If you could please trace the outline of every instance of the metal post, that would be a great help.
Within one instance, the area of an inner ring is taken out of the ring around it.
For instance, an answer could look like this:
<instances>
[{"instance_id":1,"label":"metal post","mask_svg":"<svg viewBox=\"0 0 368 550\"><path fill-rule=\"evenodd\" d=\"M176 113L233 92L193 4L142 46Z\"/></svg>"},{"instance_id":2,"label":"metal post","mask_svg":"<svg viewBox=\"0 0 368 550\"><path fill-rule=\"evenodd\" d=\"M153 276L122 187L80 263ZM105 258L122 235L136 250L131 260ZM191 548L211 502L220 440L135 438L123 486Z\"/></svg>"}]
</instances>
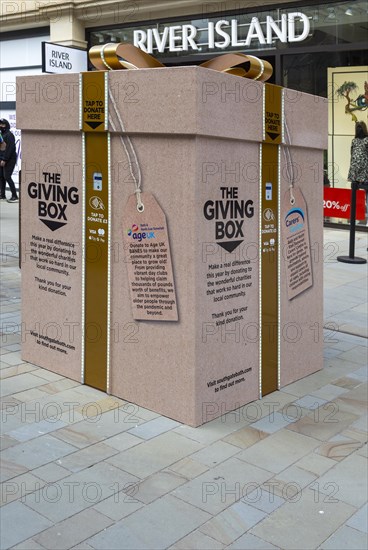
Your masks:
<instances>
[{"instance_id":1,"label":"metal post","mask_svg":"<svg viewBox=\"0 0 368 550\"><path fill-rule=\"evenodd\" d=\"M360 183L352 182L351 187L352 190L351 195L350 225L349 251L349 256L338 256L337 261L345 263L359 264L363 264L367 263L367 260L363 258L354 256L355 252L355 243L356 205L356 193Z\"/></svg>"}]
</instances>

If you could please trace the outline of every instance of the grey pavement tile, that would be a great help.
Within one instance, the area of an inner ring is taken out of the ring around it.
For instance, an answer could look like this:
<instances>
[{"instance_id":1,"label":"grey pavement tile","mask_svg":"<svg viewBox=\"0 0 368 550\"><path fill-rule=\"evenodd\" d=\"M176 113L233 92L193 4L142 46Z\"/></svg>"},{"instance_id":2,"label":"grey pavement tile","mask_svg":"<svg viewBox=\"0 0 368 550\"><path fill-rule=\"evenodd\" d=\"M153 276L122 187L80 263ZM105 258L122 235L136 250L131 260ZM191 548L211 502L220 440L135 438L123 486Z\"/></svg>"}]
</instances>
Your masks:
<instances>
[{"instance_id":1,"label":"grey pavement tile","mask_svg":"<svg viewBox=\"0 0 368 550\"><path fill-rule=\"evenodd\" d=\"M347 430L342 433L334 436L328 440L330 441L324 443L319 447L318 452L323 455L333 459L336 461L341 461L349 455L363 446L363 444L366 440L366 436L362 437L363 441L356 439L355 434L359 433L352 430Z\"/></svg>"},{"instance_id":2,"label":"grey pavement tile","mask_svg":"<svg viewBox=\"0 0 368 550\"><path fill-rule=\"evenodd\" d=\"M222 462L226 460L232 456L240 452L239 448L223 441L218 441L191 455L191 459L196 461L209 467L213 467Z\"/></svg>"},{"instance_id":3,"label":"grey pavement tile","mask_svg":"<svg viewBox=\"0 0 368 550\"><path fill-rule=\"evenodd\" d=\"M62 428L68 424L59 420L52 421L50 420L44 420L34 423L28 423L23 425L23 426L9 432L8 431L9 436L15 439L20 442L29 441L27 440L33 439L52 432Z\"/></svg>"},{"instance_id":4,"label":"grey pavement tile","mask_svg":"<svg viewBox=\"0 0 368 550\"><path fill-rule=\"evenodd\" d=\"M133 435L128 432L125 432L118 434L109 438L103 441L105 444L119 451L124 451L134 446L142 443L141 439Z\"/></svg>"},{"instance_id":5,"label":"grey pavement tile","mask_svg":"<svg viewBox=\"0 0 368 550\"><path fill-rule=\"evenodd\" d=\"M103 443L99 443L86 447L60 459L60 465L65 468L73 472L77 472L84 469L88 468L92 465L102 461L118 453L119 451Z\"/></svg>"},{"instance_id":6,"label":"grey pavement tile","mask_svg":"<svg viewBox=\"0 0 368 550\"><path fill-rule=\"evenodd\" d=\"M4 506L1 510L0 518L1 528L1 549L5 550L25 540L46 529L52 525L51 522L44 517L29 508L20 502L14 502Z\"/></svg>"},{"instance_id":7,"label":"grey pavement tile","mask_svg":"<svg viewBox=\"0 0 368 550\"><path fill-rule=\"evenodd\" d=\"M186 457L171 465L168 470L175 472L184 478L188 480L192 479L200 475L205 472L210 468L194 460L190 457Z\"/></svg>"},{"instance_id":8,"label":"grey pavement tile","mask_svg":"<svg viewBox=\"0 0 368 550\"><path fill-rule=\"evenodd\" d=\"M295 463L295 466L298 467L315 476L318 477L327 471L331 468L336 465L335 461L329 458L323 456L315 452L304 455L300 460Z\"/></svg>"},{"instance_id":9,"label":"grey pavement tile","mask_svg":"<svg viewBox=\"0 0 368 550\"><path fill-rule=\"evenodd\" d=\"M191 480L174 491L174 494L179 498L212 514L217 514L235 502L241 499L246 492L248 487L256 488L272 477L272 473L253 465L244 463L236 458L233 457L224 462L201 475Z\"/></svg>"},{"instance_id":10,"label":"grey pavement tile","mask_svg":"<svg viewBox=\"0 0 368 550\"><path fill-rule=\"evenodd\" d=\"M259 441L269 436L270 435L266 433L247 426L225 437L223 440L242 449L247 448L253 445Z\"/></svg>"},{"instance_id":11,"label":"grey pavement tile","mask_svg":"<svg viewBox=\"0 0 368 550\"><path fill-rule=\"evenodd\" d=\"M292 431L301 435L307 436L323 442L351 426L353 422L357 420L360 415L345 411L335 402L331 402L317 409L312 411L298 421L290 425L284 430L285 432Z\"/></svg>"},{"instance_id":12,"label":"grey pavement tile","mask_svg":"<svg viewBox=\"0 0 368 550\"><path fill-rule=\"evenodd\" d=\"M335 497L344 502L359 508L366 503L368 494L367 485L368 481L367 476L367 463L365 458L356 454L352 454L337 464L320 477L318 481L319 485L319 492L327 495L331 494L331 487L336 487L336 493Z\"/></svg>"},{"instance_id":13,"label":"grey pavement tile","mask_svg":"<svg viewBox=\"0 0 368 550\"><path fill-rule=\"evenodd\" d=\"M0 482L4 482L24 473L29 469L13 462L13 460L5 460L5 457L2 455L7 451L2 451L1 461L0 476Z\"/></svg>"},{"instance_id":14,"label":"grey pavement tile","mask_svg":"<svg viewBox=\"0 0 368 550\"><path fill-rule=\"evenodd\" d=\"M325 347L323 351L323 357L326 358L330 359L340 355L341 354L341 350L336 349L332 347Z\"/></svg>"},{"instance_id":15,"label":"grey pavement tile","mask_svg":"<svg viewBox=\"0 0 368 550\"><path fill-rule=\"evenodd\" d=\"M296 463L287 468L281 472L277 473L269 482L269 486L266 485L266 489L272 494L280 488L281 490L281 495L288 499L288 487L291 486L291 488L294 486L300 490L310 485L317 479L317 475L302 468ZM277 493L280 494L280 489Z\"/></svg>"},{"instance_id":16,"label":"grey pavement tile","mask_svg":"<svg viewBox=\"0 0 368 550\"><path fill-rule=\"evenodd\" d=\"M5 460L29 469L33 469L53 461L73 452L76 451L76 448L50 435L44 435L39 438L22 443L9 448L2 452L2 458Z\"/></svg>"},{"instance_id":17,"label":"grey pavement tile","mask_svg":"<svg viewBox=\"0 0 368 550\"><path fill-rule=\"evenodd\" d=\"M300 398L312 393L316 390L325 385L329 382L330 378L328 371L327 365L325 365L324 370L317 372L318 376L314 375L309 376L304 379L299 380L288 385L283 388L284 392L287 392ZM334 358L334 365L337 360L338 359ZM345 362L342 362L344 365L345 367Z\"/></svg>"},{"instance_id":18,"label":"grey pavement tile","mask_svg":"<svg viewBox=\"0 0 368 550\"><path fill-rule=\"evenodd\" d=\"M366 458L368 458L368 446L366 443L362 448L357 451L356 452L357 455L362 456Z\"/></svg>"},{"instance_id":19,"label":"grey pavement tile","mask_svg":"<svg viewBox=\"0 0 368 550\"><path fill-rule=\"evenodd\" d=\"M52 382L47 383L43 386L42 387L42 391L46 394L55 394L63 391L66 390L74 388L76 389L79 387L80 383L71 379L64 379L66 378ZM68 401L68 399L65 400Z\"/></svg>"},{"instance_id":20,"label":"grey pavement tile","mask_svg":"<svg viewBox=\"0 0 368 550\"><path fill-rule=\"evenodd\" d=\"M329 316L326 320L330 323L333 323L337 325L339 331L343 331L348 332L359 335L366 338L368 337L368 332L366 326L366 312L353 311L353 309L347 309L337 314Z\"/></svg>"},{"instance_id":21,"label":"grey pavement tile","mask_svg":"<svg viewBox=\"0 0 368 550\"><path fill-rule=\"evenodd\" d=\"M16 352L11 352L7 354L2 356L2 361L7 364L12 366L21 364L24 361L21 359L21 355L20 351L14 351Z\"/></svg>"},{"instance_id":22,"label":"grey pavement tile","mask_svg":"<svg viewBox=\"0 0 368 550\"><path fill-rule=\"evenodd\" d=\"M261 539L249 533L246 533L240 537L229 546L228 545L227 550L270 550L279 548L272 544Z\"/></svg>"},{"instance_id":23,"label":"grey pavement tile","mask_svg":"<svg viewBox=\"0 0 368 550\"><path fill-rule=\"evenodd\" d=\"M27 495L24 502L31 508L56 523L65 519L87 508L93 507L100 503L105 499L114 496L119 500L121 491L133 493L139 480L135 477L106 463L100 463L56 482L48 484L41 491Z\"/></svg>"},{"instance_id":24,"label":"grey pavement tile","mask_svg":"<svg viewBox=\"0 0 368 550\"><path fill-rule=\"evenodd\" d=\"M241 501L238 501L233 504L203 525L200 529L200 531L214 538L220 542L226 545L230 544L259 522L263 520L267 515L266 513L251 506Z\"/></svg>"},{"instance_id":25,"label":"grey pavement tile","mask_svg":"<svg viewBox=\"0 0 368 550\"><path fill-rule=\"evenodd\" d=\"M105 529L112 524L112 520L93 509L87 509L73 516L42 532L41 534L34 536L35 541L39 543L45 548L49 550L68 550L78 544Z\"/></svg>"},{"instance_id":26,"label":"grey pavement tile","mask_svg":"<svg viewBox=\"0 0 368 550\"><path fill-rule=\"evenodd\" d=\"M35 469L31 471L34 475L48 483L52 483L64 478L70 475L70 471L65 468L54 462L52 462L45 465Z\"/></svg>"},{"instance_id":27,"label":"grey pavement tile","mask_svg":"<svg viewBox=\"0 0 368 550\"><path fill-rule=\"evenodd\" d=\"M362 399L355 399L355 396L352 396L349 391L349 394L342 395L342 396L334 400L335 405L337 406L339 411L354 414L357 418L356 417L350 426L346 426L346 429L350 428L355 429L354 425L357 423L358 425L363 426L364 420L366 416L366 398L362 396ZM366 384L361 384L355 389L358 390L362 388L366 394ZM363 431L366 431L366 428L362 427Z\"/></svg>"},{"instance_id":28,"label":"grey pavement tile","mask_svg":"<svg viewBox=\"0 0 368 550\"><path fill-rule=\"evenodd\" d=\"M183 538L179 541L172 545L169 550L222 550L225 546L221 543L213 538L205 534L198 530L196 530Z\"/></svg>"},{"instance_id":29,"label":"grey pavement tile","mask_svg":"<svg viewBox=\"0 0 368 550\"><path fill-rule=\"evenodd\" d=\"M134 497L143 503L147 504L172 491L187 481L184 477L170 470L164 470L159 472L158 472L140 482L137 486L137 491Z\"/></svg>"},{"instance_id":30,"label":"grey pavement tile","mask_svg":"<svg viewBox=\"0 0 368 550\"><path fill-rule=\"evenodd\" d=\"M1 451L6 449L18 443L18 441L12 438L5 434L1 435L0 436L0 449Z\"/></svg>"},{"instance_id":31,"label":"grey pavement tile","mask_svg":"<svg viewBox=\"0 0 368 550\"><path fill-rule=\"evenodd\" d=\"M168 495L148 505L87 541L92 547L101 550L147 549L153 550L165 549L194 530L210 518L208 514L172 496Z\"/></svg>"},{"instance_id":32,"label":"grey pavement tile","mask_svg":"<svg viewBox=\"0 0 368 550\"><path fill-rule=\"evenodd\" d=\"M368 504L366 504L356 512L347 522L346 525L353 528L368 534Z\"/></svg>"},{"instance_id":33,"label":"grey pavement tile","mask_svg":"<svg viewBox=\"0 0 368 550\"><path fill-rule=\"evenodd\" d=\"M121 491L103 500L92 508L99 512L117 522L133 513L144 506L144 504L136 498L139 488L138 482L133 484L128 488L124 488L126 492Z\"/></svg>"},{"instance_id":34,"label":"grey pavement tile","mask_svg":"<svg viewBox=\"0 0 368 550\"><path fill-rule=\"evenodd\" d=\"M2 483L0 490L0 498L1 506L8 504L15 500L19 500L23 501L26 494L39 490L45 485L44 481L38 478L30 472L27 472Z\"/></svg>"},{"instance_id":35,"label":"grey pavement tile","mask_svg":"<svg viewBox=\"0 0 368 550\"><path fill-rule=\"evenodd\" d=\"M351 378L359 380L363 382L366 382L367 380L367 367L365 366L350 373L349 376Z\"/></svg>"},{"instance_id":36,"label":"grey pavement tile","mask_svg":"<svg viewBox=\"0 0 368 550\"><path fill-rule=\"evenodd\" d=\"M319 441L287 430L281 430L271 435L267 438L252 446L242 451L236 457L243 460L248 464L253 464L259 467L277 474L313 450L319 445ZM293 436L289 436L292 432Z\"/></svg>"},{"instance_id":37,"label":"grey pavement tile","mask_svg":"<svg viewBox=\"0 0 368 550\"><path fill-rule=\"evenodd\" d=\"M36 372L34 374L40 378L45 380L49 382L54 381L62 380L64 377L51 371L47 370L43 368L38 368Z\"/></svg>"},{"instance_id":38,"label":"grey pavement tile","mask_svg":"<svg viewBox=\"0 0 368 550\"><path fill-rule=\"evenodd\" d=\"M316 548L341 526L354 513L355 508L339 501L333 502L325 501L322 495L309 490L301 492L298 500L288 502L276 510L250 530L250 533L284 550L310 550Z\"/></svg>"},{"instance_id":39,"label":"grey pavement tile","mask_svg":"<svg viewBox=\"0 0 368 550\"><path fill-rule=\"evenodd\" d=\"M295 401L295 404L301 407L313 410L329 402L327 400L315 397L312 395L307 395Z\"/></svg>"},{"instance_id":40,"label":"grey pavement tile","mask_svg":"<svg viewBox=\"0 0 368 550\"><path fill-rule=\"evenodd\" d=\"M347 351L351 349L357 345L363 345L365 341L361 336L357 336L352 334L340 332L336 332L333 336L333 340L337 340L331 344L332 348L339 349L342 351Z\"/></svg>"},{"instance_id":41,"label":"grey pavement tile","mask_svg":"<svg viewBox=\"0 0 368 550\"><path fill-rule=\"evenodd\" d=\"M161 416L160 414L135 404L130 404L129 403L130 407L134 407L134 415L141 419L148 421L158 417Z\"/></svg>"},{"instance_id":42,"label":"grey pavement tile","mask_svg":"<svg viewBox=\"0 0 368 550\"><path fill-rule=\"evenodd\" d=\"M366 550L368 546L368 539L367 534L363 533L345 525L339 529L324 542L318 549L325 550Z\"/></svg>"},{"instance_id":43,"label":"grey pavement tile","mask_svg":"<svg viewBox=\"0 0 368 550\"><path fill-rule=\"evenodd\" d=\"M44 547L39 544L33 539L31 538L32 539L28 539L17 545L12 547L12 550L45 550Z\"/></svg>"},{"instance_id":44,"label":"grey pavement tile","mask_svg":"<svg viewBox=\"0 0 368 550\"><path fill-rule=\"evenodd\" d=\"M249 425L253 428L263 432L271 434L276 432L296 421L297 419L285 414L279 412L275 412Z\"/></svg>"},{"instance_id":45,"label":"grey pavement tile","mask_svg":"<svg viewBox=\"0 0 368 550\"><path fill-rule=\"evenodd\" d=\"M80 422L73 424L58 431L56 435L59 438L80 448L102 441L108 438L128 430L132 429L132 419L128 413L122 412L119 408L102 414L99 417L86 419ZM140 419L136 419L135 425L144 422Z\"/></svg>"},{"instance_id":46,"label":"grey pavement tile","mask_svg":"<svg viewBox=\"0 0 368 550\"><path fill-rule=\"evenodd\" d=\"M334 385L343 387L349 390L357 387L362 383L361 381L351 377L351 372L350 375L345 377L339 378L338 380L334 380Z\"/></svg>"},{"instance_id":47,"label":"grey pavement tile","mask_svg":"<svg viewBox=\"0 0 368 550\"><path fill-rule=\"evenodd\" d=\"M34 375L37 368L32 365L24 363L18 365L14 366L9 366L9 368L5 368L0 370L0 379L3 380L7 378L28 372L33 372Z\"/></svg>"},{"instance_id":48,"label":"grey pavement tile","mask_svg":"<svg viewBox=\"0 0 368 550\"><path fill-rule=\"evenodd\" d=\"M366 366L368 361L368 348L366 342L365 345L359 345L347 351L341 353L339 357L342 359L350 361L357 364ZM368 310L366 310L366 318L368 313ZM366 371L366 377L367 375L367 369Z\"/></svg>"},{"instance_id":49,"label":"grey pavement tile","mask_svg":"<svg viewBox=\"0 0 368 550\"><path fill-rule=\"evenodd\" d=\"M23 405L27 404L32 401L37 402L43 398L44 398L46 394L45 391L46 386L40 386L37 388L32 388L16 393L16 397L19 402Z\"/></svg>"},{"instance_id":50,"label":"grey pavement tile","mask_svg":"<svg viewBox=\"0 0 368 550\"><path fill-rule=\"evenodd\" d=\"M269 482L268 486L266 481L265 487L257 487L253 491L251 486L249 489L251 490L244 491L243 495L241 500L248 505L256 508L268 514L272 513L275 510L281 506L285 503L285 499L277 495L273 490L273 479Z\"/></svg>"},{"instance_id":51,"label":"grey pavement tile","mask_svg":"<svg viewBox=\"0 0 368 550\"><path fill-rule=\"evenodd\" d=\"M21 345L17 343L13 343L15 344L12 344L5 346L4 350L6 351L4 352L11 352L20 351L21 349Z\"/></svg>"},{"instance_id":52,"label":"grey pavement tile","mask_svg":"<svg viewBox=\"0 0 368 550\"><path fill-rule=\"evenodd\" d=\"M161 434L169 431L179 426L180 423L165 417L161 416L146 422L136 427L130 429L129 433L145 440L151 439Z\"/></svg>"},{"instance_id":53,"label":"grey pavement tile","mask_svg":"<svg viewBox=\"0 0 368 550\"><path fill-rule=\"evenodd\" d=\"M15 395L19 392L40 386L41 386L47 382L36 376L32 373L26 373L15 376L6 379L1 382L0 389L1 397L5 397L9 395Z\"/></svg>"},{"instance_id":54,"label":"grey pavement tile","mask_svg":"<svg viewBox=\"0 0 368 550\"><path fill-rule=\"evenodd\" d=\"M131 448L108 459L106 461L141 478L144 478L164 468L166 468L183 458L202 448L202 445L179 435L175 432L171 431Z\"/></svg>"},{"instance_id":55,"label":"grey pavement tile","mask_svg":"<svg viewBox=\"0 0 368 550\"><path fill-rule=\"evenodd\" d=\"M32 421L31 416L26 416L24 408L24 404L20 402L13 402L7 399L3 403L1 414L1 430L2 434L8 434L12 431L22 427L27 423ZM33 419L36 417L33 411ZM32 407L34 412L35 408Z\"/></svg>"},{"instance_id":56,"label":"grey pavement tile","mask_svg":"<svg viewBox=\"0 0 368 550\"><path fill-rule=\"evenodd\" d=\"M247 405L237 410L223 415L196 428L191 427L183 424L174 430L177 433L185 437L206 445L213 443L238 430L249 424L252 420L247 417ZM261 411L262 409L259 405L257 411Z\"/></svg>"},{"instance_id":57,"label":"grey pavement tile","mask_svg":"<svg viewBox=\"0 0 368 550\"><path fill-rule=\"evenodd\" d=\"M331 401L340 396L348 392L348 389L338 386L332 384L328 384L324 386L313 392L313 396L314 396L321 399L322 400Z\"/></svg>"}]
</instances>

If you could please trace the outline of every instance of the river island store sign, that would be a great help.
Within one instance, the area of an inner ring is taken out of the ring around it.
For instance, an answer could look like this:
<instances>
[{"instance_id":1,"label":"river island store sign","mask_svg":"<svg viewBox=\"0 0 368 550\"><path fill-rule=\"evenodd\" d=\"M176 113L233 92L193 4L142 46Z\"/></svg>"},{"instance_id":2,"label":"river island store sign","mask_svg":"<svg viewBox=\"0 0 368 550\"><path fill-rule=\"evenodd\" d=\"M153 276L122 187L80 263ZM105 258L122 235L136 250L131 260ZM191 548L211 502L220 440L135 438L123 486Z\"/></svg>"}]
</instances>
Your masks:
<instances>
[{"instance_id":1,"label":"river island store sign","mask_svg":"<svg viewBox=\"0 0 368 550\"><path fill-rule=\"evenodd\" d=\"M308 37L310 30L310 22L308 17L299 11L286 14L282 14L280 19L276 20L268 14L264 21L260 21L257 17L252 17L250 24L239 24L237 19L221 19L216 22L209 21L205 30L206 42L200 42L198 28L191 24L165 26L162 33L156 28L141 30L135 30L133 34L134 45L146 52L151 54L155 52L164 53L165 51L176 52L194 50L199 51L202 45L206 45L210 49L218 49L223 50L228 48L243 47L249 47L253 40L264 46L271 45L277 40L283 43L301 42Z\"/></svg>"},{"instance_id":2,"label":"river island store sign","mask_svg":"<svg viewBox=\"0 0 368 550\"><path fill-rule=\"evenodd\" d=\"M42 72L63 74L81 72L87 71L87 52L76 48L63 46L56 44L46 42L42 42Z\"/></svg>"}]
</instances>

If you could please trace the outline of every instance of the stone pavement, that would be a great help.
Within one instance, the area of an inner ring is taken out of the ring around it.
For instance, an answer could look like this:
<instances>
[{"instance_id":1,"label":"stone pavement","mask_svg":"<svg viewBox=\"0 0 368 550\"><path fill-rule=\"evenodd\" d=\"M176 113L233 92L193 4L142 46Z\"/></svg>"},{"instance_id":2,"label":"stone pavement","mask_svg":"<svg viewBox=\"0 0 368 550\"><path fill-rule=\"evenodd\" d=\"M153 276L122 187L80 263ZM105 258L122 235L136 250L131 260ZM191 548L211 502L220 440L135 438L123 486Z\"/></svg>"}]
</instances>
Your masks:
<instances>
[{"instance_id":1,"label":"stone pavement","mask_svg":"<svg viewBox=\"0 0 368 550\"><path fill-rule=\"evenodd\" d=\"M325 246L320 252L325 268L325 362L323 370L196 429L184 425L22 361L20 355L20 273L17 265L16 206L1 203L2 242L1 313L3 330L1 364L2 424L1 513L2 549L216 549L367 549L367 446L366 442L367 322L367 265L338 264L335 255L348 253L348 231L325 229ZM367 234L357 233L356 255L367 257Z\"/></svg>"}]
</instances>

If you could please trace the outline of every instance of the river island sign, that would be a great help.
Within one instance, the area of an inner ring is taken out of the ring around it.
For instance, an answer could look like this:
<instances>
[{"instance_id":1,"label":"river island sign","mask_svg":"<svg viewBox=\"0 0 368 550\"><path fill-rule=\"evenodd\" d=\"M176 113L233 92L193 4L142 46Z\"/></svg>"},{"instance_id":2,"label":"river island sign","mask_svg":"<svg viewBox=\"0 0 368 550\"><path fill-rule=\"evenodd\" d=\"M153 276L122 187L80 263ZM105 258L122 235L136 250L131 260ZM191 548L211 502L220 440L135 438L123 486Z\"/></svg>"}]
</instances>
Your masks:
<instances>
[{"instance_id":1,"label":"river island sign","mask_svg":"<svg viewBox=\"0 0 368 550\"><path fill-rule=\"evenodd\" d=\"M82 72L87 71L87 52L76 48L63 46L56 44L46 42L42 42L42 72L47 73L56 73L60 74Z\"/></svg>"},{"instance_id":2,"label":"river island sign","mask_svg":"<svg viewBox=\"0 0 368 550\"><path fill-rule=\"evenodd\" d=\"M210 49L218 49L223 50L227 48L242 47L249 47L253 40L262 45L272 45L276 40L285 43L300 42L305 40L310 32L310 22L308 17L300 12L293 12L286 14L282 14L279 20L275 20L268 14L263 22L256 17L252 17L250 24L240 24L237 19L212 21L208 21L207 27L199 29L191 24L165 26L161 33L158 28L149 28L145 30L134 30L133 35L134 45L148 53L153 53L176 52L193 50L200 51L204 45ZM201 43L198 35L203 33L206 41Z\"/></svg>"}]
</instances>

